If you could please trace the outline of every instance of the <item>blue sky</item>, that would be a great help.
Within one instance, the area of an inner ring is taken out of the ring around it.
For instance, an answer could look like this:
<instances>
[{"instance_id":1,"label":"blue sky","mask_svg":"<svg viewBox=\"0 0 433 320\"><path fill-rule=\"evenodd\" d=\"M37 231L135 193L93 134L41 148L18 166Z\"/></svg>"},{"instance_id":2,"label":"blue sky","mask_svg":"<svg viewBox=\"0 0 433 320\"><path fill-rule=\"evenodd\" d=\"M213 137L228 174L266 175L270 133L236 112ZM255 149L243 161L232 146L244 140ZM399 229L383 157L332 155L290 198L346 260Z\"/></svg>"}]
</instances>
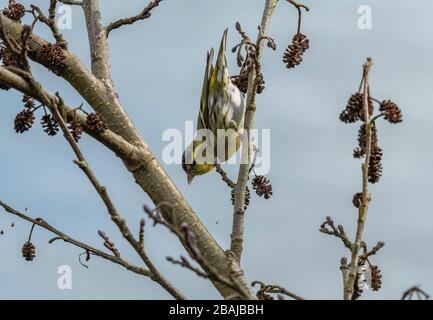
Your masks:
<instances>
[{"instance_id":1,"label":"blue sky","mask_svg":"<svg viewBox=\"0 0 433 320\"><path fill-rule=\"evenodd\" d=\"M399 0L366 1L307 1L312 10L303 18L303 32L309 36L312 45L301 66L293 70L285 69L280 57L296 29L296 10L280 0L270 27L270 35L276 39L278 51L266 50L262 65L267 89L257 99L256 128L271 130L271 170L268 176L274 186L274 195L270 201L253 196L246 220L244 267L247 278L281 285L307 298L338 299L343 295L339 259L347 253L338 240L319 233L318 229L327 214L343 225L352 237L356 226L356 211L351 203L352 195L360 190L361 178L360 162L352 158L352 149L356 146L357 126L340 123L338 116L350 95L357 90L361 73L361 66L368 55L376 61L371 74L372 94L379 99L392 99L401 106L405 122L396 126L383 122L378 123L379 142L384 151L384 172L380 183L371 187L372 199L364 240L371 246L380 240L387 244L373 261L382 268L384 288L377 293L366 292L365 299L398 298L407 287L420 283L426 291L433 292L433 253L427 244L433 241L432 193L431 183L433 179L431 139L433 135L432 44L428 39L433 32L433 2L419 0L416 7ZM224 28L229 27L229 48L240 40L233 27L237 20L251 34L256 32L264 1L232 0L164 0L149 20L115 31L110 35L110 54L113 78L125 109L160 160L165 143L161 140L163 131L169 128L183 129L185 120L195 120L198 109L205 53L211 46L217 47ZM12 92L1 92L0 121L0 199L35 216L41 216L58 228L83 241L103 247L96 230L104 230L130 260L138 262L109 220L100 201L84 176L72 163L73 154L62 137L47 137L37 125L30 133L18 135L13 132L13 120L21 105L21 96ZM170 297L153 282L94 257L86 270L77 262L80 250L59 242L48 246L49 233L37 228L33 234L38 256L32 264L21 258L21 245L26 241L30 225L0 212L0 229L5 230L0 239L0 298L109 299L162 299ZM218 242L225 248L229 245L232 209L229 192L215 173L199 178L190 187L180 166L172 165L165 168ZM118 159L89 137L84 137L80 144L90 163L133 229L143 215L142 204L151 202L135 184ZM164 257L184 254L183 249L165 229L147 227L146 236L147 249L161 270L190 298L218 298L218 293L205 281L166 262ZM74 7L72 29L64 32L72 50L88 65L89 61L87 40L82 13ZM79 105L84 101L66 82L35 65L34 73L50 92L60 91L70 105ZM143 1L101 0L104 22L138 13L143 8ZM68 264L73 270L73 289L61 291L57 287L57 267ZM368 4L373 10L373 30L361 30L357 28L358 6ZM230 54L229 60L232 72L236 71L235 56ZM48 1L37 0L22 3L35 3L46 9ZM228 166L227 170L233 177L236 169ZM41 27L39 33L48 36L47 30Z\"/></svg>"}]
</instances>

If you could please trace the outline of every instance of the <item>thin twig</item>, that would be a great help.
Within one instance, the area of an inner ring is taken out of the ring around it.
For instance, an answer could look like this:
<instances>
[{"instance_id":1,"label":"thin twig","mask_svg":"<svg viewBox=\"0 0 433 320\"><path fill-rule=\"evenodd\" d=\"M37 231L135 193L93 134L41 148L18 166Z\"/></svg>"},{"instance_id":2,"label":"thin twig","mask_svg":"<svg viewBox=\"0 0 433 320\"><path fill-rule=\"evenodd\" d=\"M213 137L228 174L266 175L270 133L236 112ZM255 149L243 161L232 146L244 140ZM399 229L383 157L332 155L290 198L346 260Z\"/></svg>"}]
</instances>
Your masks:
<instances>
[{"instance_id":1,"label":"thin twig","mask_svg":"<svg viewBox=\"0 0 433 320\"><path fill-rule=\"evenodd\" d=\"M402 296L401 300L412 300L412 299L414 292L417 296L418 300L429 300L430 296L429 294L428 294L418 286L413 286L405 291Z\"/></svg>"},{"instance_id":2,"label":"thin twig","mask_svg":"<svg viewBox=\"0 0 433 320\"><path fill-rule=\"evenodd\" d=\"M225 171L224 171L219 163L216 163L215 165L216 171L221 177L224 182L231 188L235 188L236 184L235 182L230 179Z\"/></svg>"},{"instance_id":3,"label":"thin twig","mask_svg":"<svg viewBox=\"0 0 433 320\"><path fill-rule=\"evenodd\" d=\"M102 258L122 266L127 269L135 273L149 277L152 275L149 270L144 268L133 265L126 261L122 258L111 255L84 243L74 239L68 235L60 231L53 227L44 220L40 218L35 219L13 208L7 204L0 200L0 206L4 208L5 211L22 219L40 227L49 231L58 237L51 239L49 243L53 243L57 240L62 240L68 243L92 253L94 255Z\"/></svg>"},{"instance_id":4,"label":"thin twig","mask_svg":"<svg viewBox=\"0 0 433 320\"><path fill-rule=\"evenodd\" d=\"M299 34L301 29L302 17L302 9L304 9L308 12L310 9L306 5L300 4L296 2L293 0L286 0L290 3L297 8L298 12L298 21L297 34Z\"/></svg>"},{"instance_id":5,"label":"thin twig","mask_svg":"<svg viewBox=\"0 0 433 320\"><path fill-rule=\"evenodd\" d=\"M364 262L365 261L371 256L376 255L378 251L384 247L385 243L381 241L379 241L372 249L368 251L366 246L365 243L362 242L363 245L361 246L364 248L364 252L363 254L359 256L360 263Z\"/></svg>"},{"instance_id":6,"label":"thin twig","mask_svg":"<svg viewBox=\"0 0 433 320\"><path fill-rule=\"evenodd\" d=\"M64 4L71 5L82 6L82 2L81 1L71 0L57 0L60 2Z\"/></svg>"},{"instance_id":7,"label":"thin twig","mask_svg":"<svg viewBox=\"0 0 433 320\"><path fill-rule=\"evenodd\" d=\"M105 28L106 35L108 38L109 33L115 29L117 29L125 25L130 25L138 21L146 19L150 17L151 15L151 11L156 7L157 7L162 0L152 0L139 14L132 17L120 19L116 21L111 23L106 27Z\"/></svg>"},{"instance_id":8,"label":"thin twig","mask_svg":"<svg viewBox=\"0 0 433 320\"><path fill-rule=\"evenodd\" d=\"M167 260L175 265L178 265L191 271L201 278L217 281L226 286L232 289L238 293L238 297L242 299L247 299L249 296L245 296L245 292L232 281L226 277L222 276L217 272L210 272L212 273L202 271L198 267L194 267L185 257L181 256L179 260L175 259L172 257L167 257Z\"/></svg>"},{"instance_id":9,"label":"thin twig","mask_svg":"<svg viewBox=\"0 0 433 320\"><path fill-rule=\"evenodd\" d=\"M67 46L67 42L64 38L59 29L57 25L55 16L56 14L57 0L50 0L50 5L48 13L48 17L46 16L38 6L32 5L31 4L32 11L37 13L37 15L34 14L35 18L36 18L43 23L47 25L50 29L53 35L56 40L57 44L61 45L64 48L68 47Z\"/></svg>"},{"instance_id":10,"label":"thin twig","mask_svg":"<svg viewBox=\"0 0 433 320\"><path fill-rule=\"evenodd\" d=\"M334 222L330 216L326 217L326 221L322 224L319 230L321 232L325 234L331 235L341 239L345 247L351 250L352 246L352 244L347 236L344 229L342 225L335 226Z\"/></svg>"},{"instance_id":11,"label":"thin twig","mask_svg":"<svg viewBox=\"0 0 433 320\"><path fill-rule=\"evenodd\" d=\"M257 297L262 300L266 299L268 296L269 298L268 294L274 294L283 295L287 296L296 300L305 300L305 299L298 295L280 286L276 285L267 285L264 283L260 281L255 281L250 284L254 287L259 284L260 288L257 293Z\"/></svg>"},{"instance_id":12,"label":"thin twig","mask_svg":"<svg viewBox=\"0 0 433 320\"><path fill-rule=\"evenodd\" d=\"M301 8L306 9L304 10L308 11L310 10L309 7L305 6L307 5L297 3L296 1L292 0L286 0L290 3L295 6L295 7L300 9Z\"/></svg>"}]
</instances>

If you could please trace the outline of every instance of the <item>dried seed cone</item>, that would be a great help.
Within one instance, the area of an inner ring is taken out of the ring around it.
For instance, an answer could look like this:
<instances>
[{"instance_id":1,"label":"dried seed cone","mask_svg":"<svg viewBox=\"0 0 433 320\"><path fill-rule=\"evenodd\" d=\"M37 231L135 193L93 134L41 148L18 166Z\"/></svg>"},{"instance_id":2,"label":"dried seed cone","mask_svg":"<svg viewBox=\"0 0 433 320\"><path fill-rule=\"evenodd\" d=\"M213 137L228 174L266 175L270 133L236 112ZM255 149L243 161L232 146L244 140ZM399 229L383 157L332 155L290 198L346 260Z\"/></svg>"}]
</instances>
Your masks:
<instances>
[{"instance_id":1,"label":"dried seed cone","mask_svg":"<svg viewBox=\"0 0 433 320\"><path fill-rule=\"evenodd\" d=\"M291 44L287 48L283 56L283 61L288 69L293 68L300 64L303 60L303 55L309 47L309 40L303 33L297 33L293 38Z\"/></svg>"},{"instance_id":2,"label":"dried seed cone","mask_svg":"<svg viewBox=\"0 0 433 320\"><path fill-rule=\"evenodd\" d=\"M62 69L66 66L63 62L66 58L64 50L59 44L54 44L48 43L43 46L41 50L41 54L46 60L51 68L56 69Z\"/></svg>"},{"instance_id":3,"label":"dried seed cone","mask_svg":"<svg viewBox=\"0 0 433 320\"><path fill-rule=\"evenodd\" d=\"M359 159L363 157L365 155L363 150L362 150L358 147L359 148L355 148L353 152L353 156L354 158Z\"/></svg>"},{"instance_id":4,"label":"dried seed cone","mask_svg":"<svg viewBox=\"0 0 433 320\"><path fill-rule=\"evenodd\" d=\"M16 21L20 21L21 19L25 14L25 7L21 4L11 0L7 8L3 9L2 13L8 17L9 18Z\"/></svg>"},{"instance_id":5,"label":"dried seed cone","mask_svg":"<svg viewBox=\"0 0 433 320\"><path fill-rule=\"evenodd\" d=\"M21 134L29 130L33 125L35 118L33 111L27 108L17 114L15 119L14 122L14 128L16 132Z\"/></svg>"},{"instance_id":6,"label":"dried seed cone","mask_svg":"<svg viewBox=\"0 0 433 320\"><path fill-rule=\"evenodd\" d=\"M19 65L17 56L11 52L11 50L7 48L3 43L0 47L0 58L5 66L16 67L20 66Z\"/></svg>"},{"instance_id":7,"label":"dried seed cone","mask_svg":"<svg viewBox=\"0 0 433 320\"><path fill-rule=\"evenodd\" d=\"M55 136L58 132L59 130L59 126L57 122L53 119L52 115L48 114L45 115L41 117L41 124L44 132L48 134L50 136Z\"/></svg>"},{"instance_id":8,"label":"dried seed cone","mask_svg":"<svg viewBox=\"0 0 433 320\"><path fill-rule=\"evenodd\" d=\"M250 203L250 200L251 196L250 191L248 187L246 187L245 198L245 203L244 210L246 210ZM231 200L233 206L235 203L235 189L233 188L231 192Z\"/></svg>"},{"instance_id":9,"label":"dried seed cone","mask_svg":"<svg viewBox=\"0 0 433 320\"><path fill-rule=\"evenodd\" d=\"M343 110L339 117L342 122L347 123L353 123L359 120L360 111L362 110L362 100L363 95L360 93L354 93L350 98L346 106L345 110Z\"/></svg>"},{"instance_id":10,"label":"dried seed cone","mask_svg":"<svg viewBox=\"0 0 433 320\"><path fill-rule=\"evenodd\" d=\"M360 298L363 292L362 288L359 287L359 281L360 275L358 272L355 279L354 288L354 292L352 296L352 300L356 300Z\"/></svg>"},{"instance_id":11,"label":"dried seed cone","mask_svg":"<svg viewBox=\"0 0 433 320\"><path fill-rule=\"evenodd\" d=\"M379 181L382 174L382 159L383 153L382 149L378 146L377 131L375 126L371 126L371 146L369 166L368 175L368 179L370 183L376 183ZM366 125L364 124L359 128L358 139L358 147L354 151L354 157L359 158L364 157L366 153L367 140L366 129Z\"/></svg>"},{"instance_id":12,"label":"dried seed cone","mask_svg":"<svg viewBox=\"0 0 433 320\"><path fill-rule=\"evenodd\" d=\"M269 180L264 176L255 176L255 177L252 182L253 187L256 192L256 194L262 197L262 196L266 199L268 199L273 195L272 186Z\"/></svg>"},{"instance_id":13,"label":"dried seed cone","mask_svg":"<svg viewBox=\"0 0 433 320\"><path fill-rule=\"evenodd\" d=\"M22 250L22 254L26 261L33 261L36 255L36 249L34 245L30 242L27 242L23 245Z\"/></svg>"},{"instance_id":14,"label":"dried seed cone","mask_svg":"<svg viewBox=\"0 0 433 320\"><path fill-rule=\"evenodd\" d=\"M371 287L373 291L377 291L381 288L382 284L382 276L380 268L376 265L372 266L371 267Z\"/></svg>"},{"instance_id":15,"label":"dried seed cone","mask_svg":"<svg viewBox=\"0 0 433 320\"><path fill-rule=\"evenodd\" d=\"M24 95L22 100L24 104L24 107L28 109L32 109L36 106L35 105L34 99L29 96L25 95Z\"/></svg>"},{"instance_id":16,"label":"dried seed cone","mask_svg":"<svg viewBox=\"0 0 433 320\"><path fill-rule=\"evenodd\" d=\"M393 124L401 123L403 120L402 114L400 108L393 102L389 100L384 100L386 101L381 102L379 109L381 112L385 114L384 119Z\"/></svg>"},{"instance_id":17,"label":"dried seed cone","mask_svg":"<svg viewBox=\"0 0 433 320\"><path fill-rule=\"evenodd\" d=\"M360 158L364 156L365 156L367 143L366 125L362 124L358 132L358 146L354 151L354 157L356 158ZM371 126L371 143L372 149L376 146L378 142L377 137L377 131L375 126Z\"/></svg>"},{"instance_id":18,"label":"dried seed cone","mask_svg":"<svg viewBox=\"0 0 433 320\"><path fill-rule=\"evenodd\" d=\"M231 80L234 85L238 87L238 88L242 93L246 94L248 89L248 85L249 73L247 72L241 72L241 74L236 76L233 76ZM265 81L262 73L260 72L259 76L258 74L259 81L256 93L260 94L264 91L265 87Z\"/></svg>"},{"instance_id":19,"label":"dried seed cone","mask_svg":"<svg viewBox=\"0 0 433 320\"><path fill-rule=\"evenodd\" d=\"M352 200L353 205L357 208L359 208L359 207L362 202L363 193L361 192L357 192L359 193L355 193Z\"/></svg>"},{"instance_id":20,"label":"dried seed cone","mask_svg":"<svg viewBox=\"0 0 433 320\"><path fill-rule=\"evenodd\" d=\"M364 94L360 93L354 93L350 98L347 104L345 109L340 115L340 120L345 123L353 123L359 120L365 121L364 102ZM369 113L370 117L373 114L374 108L372 99L370 98L368 102Z\"/></svg>"},{"instance_id":21,"label":"dried seed cone","mask_svg":"<svg viewBox=\"0 0 433 320\"><path fill-rule=\"evenodd\" d=\"M108 126L104 119L103 120L102 116L97 113L92 113L88 115L86 122L86 124L89 128L98 132L104 132L107 128L108 130Z\"/></svg>"},{"instance_id":22,"label":"dried seed cone","mask_svg":"<svg viewBox=\"0 0 433 320\"><path fill-rule=\"evenodd\" d=\"M243 93L246 94L248 87L248 74L246 71L245 73L241 73L241 74L237 76L233 76L231 79L233 84Z\"/></svg>"},{"instance_id":23,"label":"dried seed cone","mask_svg":"<svg viewBox=\"0 0 433 320\"><path fill-rule=\"evenodd\" d=\"M381 148L376 145L372 148L370 158L369 168L368 173L368 179L370 183L376 183L379 181L382 174L382 160L383 152Z\"/></svg>"},{"instance_id":24,"label":"dried seed cone","mask_svg":"<svg viewBox=\"0 0 433 320\"><path fill-rule=\"evenodd\" d=\"M74 120L68 124L68 127L71 134L76 142L78 142L79 141L81 137L83 132L83 128L81 124L78 120Z\"/></svg>"},{"instance_id":25,"label":"dried seed cone","mask_svg":"<svg viewBox=\"0 0 433 320\"><path fill-rule=\"evenodd\" d=\"M257 88L257 94L261 94L264 91L265 87L265 81L262 73L261 72L258 74L259 82Z\"/></svg>"}]
</instances>

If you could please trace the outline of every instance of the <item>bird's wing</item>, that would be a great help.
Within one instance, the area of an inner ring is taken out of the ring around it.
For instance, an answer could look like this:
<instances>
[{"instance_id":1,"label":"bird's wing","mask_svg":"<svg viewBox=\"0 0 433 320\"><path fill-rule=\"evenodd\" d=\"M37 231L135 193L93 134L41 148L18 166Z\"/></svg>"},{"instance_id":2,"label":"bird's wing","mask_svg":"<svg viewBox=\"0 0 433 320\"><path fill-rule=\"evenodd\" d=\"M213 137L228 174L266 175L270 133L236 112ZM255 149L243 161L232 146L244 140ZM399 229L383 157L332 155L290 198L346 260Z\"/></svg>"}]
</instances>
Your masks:
<instances>
[{"instance_id":1,"label":"bird's wing","mask_svg":"<svg viewBox=\"0 0 433 320\"><path fill-rule=\"evenodd\" d=\"M213 72L213 68L212 61L213 61L214 49L212 48L207 54L207 61L204 78L203 83L202 91L201 95L200 108L197 125L197 130L209 128L208 123L208 119L209 119L208 115L209 113L208 106L209 86L210 78Z\"/></svg>"}]
</instances>

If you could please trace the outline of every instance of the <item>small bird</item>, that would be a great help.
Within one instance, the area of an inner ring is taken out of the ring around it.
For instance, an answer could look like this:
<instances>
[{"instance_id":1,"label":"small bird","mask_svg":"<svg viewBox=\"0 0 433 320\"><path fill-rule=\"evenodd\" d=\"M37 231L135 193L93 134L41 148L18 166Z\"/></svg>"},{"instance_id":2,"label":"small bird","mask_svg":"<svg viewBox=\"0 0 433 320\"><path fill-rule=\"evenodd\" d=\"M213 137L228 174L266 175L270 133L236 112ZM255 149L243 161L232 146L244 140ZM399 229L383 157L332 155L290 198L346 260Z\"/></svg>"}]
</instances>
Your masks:
<instances>
[{"instance_id":1,"label":"small bird","mask_svg":"<svg viewBox=\"0 0 433 320\"><path fill-rule=\"evenodd\" d=\"M207 60L201 96L200 107L198 118L197 130L207 129L212 136L208 136L196 138L187 148L183 154L182 166L187 175L188 183L191 184L195 176L206 174L215 168L215 163L220 161L224 162L231 158L239 149L241 144L241 137L243 133L246 105L246 101L244 95L232 82L228 70L226 51L227 33L227 28L223 34L215 67L213 65L213 58L214 52L212 48L207 54ZM213 157L208 156L205 152L213 149ZM224 150L219 150L217 146L224 146Z\"/></svg>"}]
</instances>

